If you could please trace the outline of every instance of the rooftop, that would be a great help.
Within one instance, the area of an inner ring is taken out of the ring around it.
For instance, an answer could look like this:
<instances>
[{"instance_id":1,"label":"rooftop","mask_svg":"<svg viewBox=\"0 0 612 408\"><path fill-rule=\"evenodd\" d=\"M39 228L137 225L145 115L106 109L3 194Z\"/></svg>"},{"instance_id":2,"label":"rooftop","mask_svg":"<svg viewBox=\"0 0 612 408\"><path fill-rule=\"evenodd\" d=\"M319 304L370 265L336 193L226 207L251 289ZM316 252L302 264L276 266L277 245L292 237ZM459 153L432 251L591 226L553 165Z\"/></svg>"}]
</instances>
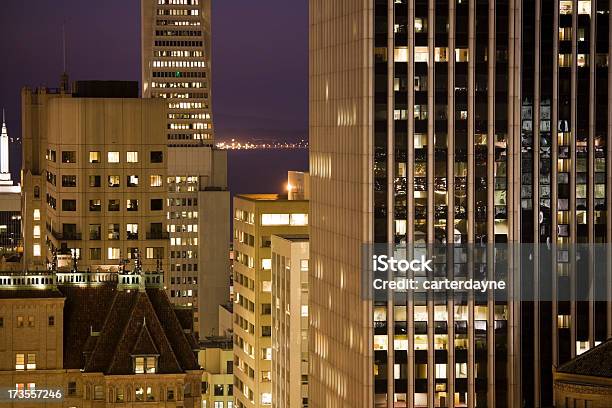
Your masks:
<instances>
[{"instance_id":1,"label":"rooftop","mask_svg":"<svg viewBox=\"0 0 612 408\"><path fill-rule=\"evenodd\" d=\"M308 242L309 240L309 235L307 234L275 234L279 237L289 241L296 242Z\"/></svg>"},{"instance_id":2,"label":"rooftop","mask_svg":"<svg viewBox=\"0 0 612 408\"><path fill-rule=\"evenodd\" d=\"M563 373L595 377L612 378L612 364L609 363L612 361L612 339L608 339L608 340L597 346L589 350L566 363L560 366L556 371Z\"/></svg>"},{"instance_id":3,"label":"rooftop","mask_svg":"<svg viewBox=\"0 0 612 408\"><path fill-rule=\"evenodd\" d=\"M79 369L85 372L101 372L107 375L122 375L133 374L133 355L157 355L157 373L180 373L190 370L199 370L196 354L199 348L193 333L193 313L191 309L179 308L172 305L163 287L163 273L101 273L85 271L67 272L42 271L38 272L0 272L0 299L64 299L64 369Z\"/></svg>"},{"instance_id":4,"label":"rooftop","mask_svg":"<svg viewBox=\"0 0 612 408\"><path fill-rule=\"evenodd\" d=\"M202 349L213 348L217 348L225 350L231 350L233 347L233 341L231 337L215 336L207 337L201 340L199 344Z\"/></svg>"}]
</instances>

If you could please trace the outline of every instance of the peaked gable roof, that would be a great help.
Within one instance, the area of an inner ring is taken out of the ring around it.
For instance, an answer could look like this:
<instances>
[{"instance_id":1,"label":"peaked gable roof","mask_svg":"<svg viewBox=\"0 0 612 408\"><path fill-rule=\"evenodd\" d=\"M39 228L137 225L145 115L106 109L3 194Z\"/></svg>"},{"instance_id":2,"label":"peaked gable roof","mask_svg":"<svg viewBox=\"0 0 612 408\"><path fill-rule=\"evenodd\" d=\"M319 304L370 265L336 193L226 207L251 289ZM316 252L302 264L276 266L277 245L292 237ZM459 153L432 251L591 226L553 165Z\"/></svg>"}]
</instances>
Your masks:
<instances>
[{"instance_id":1,"label":"peaked gable roof","mask_svg":"<svg viewBox=\"0 0 612 408\"><path fill-rule=\"evenodd\" d=\"M158 355L157 373L174 373L200 369L193 347L193 335L184 333L179 320L165 292L161 289L150 289L146 291L122 291L116 289L116 285L109 284L96 287L77 288L73 287L59 287L66 298L64 325L64 368L77 368L87 372L100 372L110 375L122 375L133 374L133 355Z\"/></svg>"},{"instance_id":2,"label":"peaked gable roof","mask_svg":"<svg viewBox=\"0 0 612 408\"><path fill-rule=\"evenodd\" d=\"M131 352L132 355L159 355L159 351L155 345L146 324L146 319L142 322L142 327L139 334L134 346Z\"/></svg>"}]
</instances>

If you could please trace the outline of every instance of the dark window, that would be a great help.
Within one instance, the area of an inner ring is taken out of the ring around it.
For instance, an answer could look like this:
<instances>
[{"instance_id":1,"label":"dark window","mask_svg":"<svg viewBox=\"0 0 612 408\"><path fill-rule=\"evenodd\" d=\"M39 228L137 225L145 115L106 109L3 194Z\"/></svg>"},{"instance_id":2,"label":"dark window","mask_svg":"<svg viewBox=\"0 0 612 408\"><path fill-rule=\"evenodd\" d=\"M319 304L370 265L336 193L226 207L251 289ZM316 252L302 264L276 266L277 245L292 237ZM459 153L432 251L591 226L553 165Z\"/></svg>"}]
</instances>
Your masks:
<instances>
[{"instance_id":1,"label":"dark window","mask_svg":"<svg viewBox=\"0 0 612 408\"><path fill-rule=\"evenodd\" d=\"M261 305L261 314L264 315L270 315L271 313L271 304L270 304L265 303Z\"/></svg>"},{"instance_id":2,"label":"dark window","mask_svg":"<svg viewBox=\"0 0 612 408\"><path fill-rule=\"evenodd\" d=\"M77 176L75 175L63 175L62 178L62 187L76 187L77 181Z\"/></svg>"},{"instance_id":3,"label":"dark window","mask_svg":"<svg viewBox=\"0 0 612 408\"><path fill-rule=\"evenodd\" d=\"M265 337L270 337L271 335L271 326L262 326L261 330L262 332L262 336Z\"/></svg>"},{"instance_id":4,"label":"dark window","mask_svg":"<svg viewBox=\"0 0 612 408\"><path fill-rule=\"evenodd\" d=\"M110 199L108 203L108 211L120 211L120 200L116 199Z\"/></svg>"},{"instance_id":5,"label":"dark window","mask_svg":"<svg viewBox=\"0 0 612 408\"><path fill-rule=\"evenodd\" d=\"M66 200L62 200L62 211L76 211L76 200L68 199L64 199Z\"/></svg>"},{"instance_id":6,"label":"dark window","mask_svg":"<svg viewBox=\"0 0 612 408\"><path fill-rule=\"evenodd\" d=\"M67 393L68 395L72 396L76 395L76 382L72 381L70 382L68 382Z\"/></svg>"},{"instance_id":7,"label":"dark window","mask_svg":"<svg viewBox=\"0 0 612 408\"><path fill-rule=\"evenodd\" d=\"M101 187L101 176L97 175L90 175L89 178L89 186L92 187Z\"/></svg>"},{"instance_id":8,"label":"dark window","mask_svg":"<svg viewBox=\"0 0 612 408\"><path fill-rule=\"evenodd\" d=\"M151 208L149 208L153 211L158 211L163 210L163 199L151 199L150 204Z\"/></svg>"},{"instance_id":9,"label":"dark window","mask_svg":"<svg viewBox=\"0 0 612 408\"><path fill-rule=\"evenodd\" d=\"M1 329L4 325L4 318L2 317L0 317L0 327Z\"/></svg>"},{"instance_id":10,"label":"dark window","mask_svg":"<svg viewBox=\"0 0 612 408\"><path fill-rule=\"evenodd\" d=\"M62 224L62 233L63 237L61 237L65 240L73 240L78 239L77 228L76 224L68 223L64 223L66 224Z\"/></svg>"},{"instance_id":11,"label":"dark window","mask_svg":"<svg viewBox=\"0 0 612 408\"><path fill-rule=\"evenodd\" d=\"M62 151L62 163L76 163L76 152L74 151Z\"/></svg>"},{"instance_id":12,"label":"dark window","mask_svg":"<svg viewBox=\"0 0 612 408\"><path fill-rule=\"evenodd\" d=\"M48 317L48 325L50 326L54 326L55 323L54 316L52 315Z\"/></svg>"},{"instance_id":13,"label":"dark window","mask_svg":"<svg viewBox=\"0 0 612 408\"><path fill-rule=\"evenodd\" d=\"M226 368L227 374L232 374L233 372L233 361L227 361L226 364ZM230 393L228 393L228 395L233 395ZM231 387L230 389L227 391L231 391Z\"/></svg>"},{"instance_id":14,"label":"dark window","mask_svg":"<svg viewBox=\"0 0 612 408\"><path fill-rule=\"evenodd\" d=\"M90 260L101 260L101 248L90 248Z\"/></svg>"},{"instance_id":15,"label":"dark window","mask_svg":"<svg viewBox=\"0 0 612 408\"><path fill-rule=\"evenodd\" d=\"M101 211L101 200L97 199L95 199L89 201L89 211L93 211L97 212Z\"/></svg>"},{"instance_id":16,"label":"dark window","mask_svg":"<svg viewBox=\"0 0 612 408\"><path fill-rule=\"evenodd\" d=\"M89 239L92 240L100 240L101 238L101 225L99 224L90 224L89 227Z\"/></svg>"},{"instance_id":17,"label":"dark window","mask_svg":"<svg viewBox=\"0 0 612 408\"><path fill-rule=\"evenodd\" d=\"M219 384L215 384L214 387L214 396L223 396L224 390L224 386Z\"/></svg>"},{"instance_id":18,"label":"dark window","mask_svg":"<svg viewBox=\"0 0 612 408\"><path fill-rule=\"evenodd\" d=\"M150 159L151 163L163 163L163 152L161 151L151 151L150 154Z\"/></svg>"}]
</instances>

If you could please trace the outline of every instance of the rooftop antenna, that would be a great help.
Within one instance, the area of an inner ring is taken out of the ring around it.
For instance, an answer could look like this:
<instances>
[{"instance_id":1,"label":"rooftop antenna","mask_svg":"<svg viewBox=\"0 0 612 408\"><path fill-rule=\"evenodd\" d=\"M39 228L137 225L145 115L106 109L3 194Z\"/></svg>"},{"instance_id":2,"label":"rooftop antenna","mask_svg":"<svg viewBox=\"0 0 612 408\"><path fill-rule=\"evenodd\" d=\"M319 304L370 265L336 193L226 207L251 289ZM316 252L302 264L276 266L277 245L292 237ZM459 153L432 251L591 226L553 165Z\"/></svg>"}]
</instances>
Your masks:
<instances>
[{"instance_id":1,"label":"rooftop antenna","mask_svg":"<svg viewBox=\"0 0 612 408\"><path fill-rule=\"evenodd\" d=\"M65 21L62 25L62 40L63 62L63 72L61 76L60 84L60 88L63 92L68 93L69 91L69 84L68 86L69 79L67 71L67 51L66 42Z\"/></svg>"}]
</instances>

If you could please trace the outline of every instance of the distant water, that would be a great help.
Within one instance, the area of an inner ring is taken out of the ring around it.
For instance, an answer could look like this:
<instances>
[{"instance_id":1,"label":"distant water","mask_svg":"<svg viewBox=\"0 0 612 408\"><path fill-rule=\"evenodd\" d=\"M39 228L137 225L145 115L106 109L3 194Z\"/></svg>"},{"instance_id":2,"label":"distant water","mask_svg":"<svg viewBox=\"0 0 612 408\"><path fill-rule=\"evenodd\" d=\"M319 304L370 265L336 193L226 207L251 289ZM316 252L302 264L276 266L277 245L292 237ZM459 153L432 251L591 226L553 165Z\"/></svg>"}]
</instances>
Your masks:
<instances>
[{"instance_id":1,"label":"distant water","mask_svg":"<svg viewBox=\"0 0 612 408\"><path fill-rule=\"evenodd\" d=\"M232 195L250 193L280 193L285 192L288 170L308 171L308 149L294 149L292 150L228 150L228 177L229 187Z\"/></svg>"}]
</instances>

